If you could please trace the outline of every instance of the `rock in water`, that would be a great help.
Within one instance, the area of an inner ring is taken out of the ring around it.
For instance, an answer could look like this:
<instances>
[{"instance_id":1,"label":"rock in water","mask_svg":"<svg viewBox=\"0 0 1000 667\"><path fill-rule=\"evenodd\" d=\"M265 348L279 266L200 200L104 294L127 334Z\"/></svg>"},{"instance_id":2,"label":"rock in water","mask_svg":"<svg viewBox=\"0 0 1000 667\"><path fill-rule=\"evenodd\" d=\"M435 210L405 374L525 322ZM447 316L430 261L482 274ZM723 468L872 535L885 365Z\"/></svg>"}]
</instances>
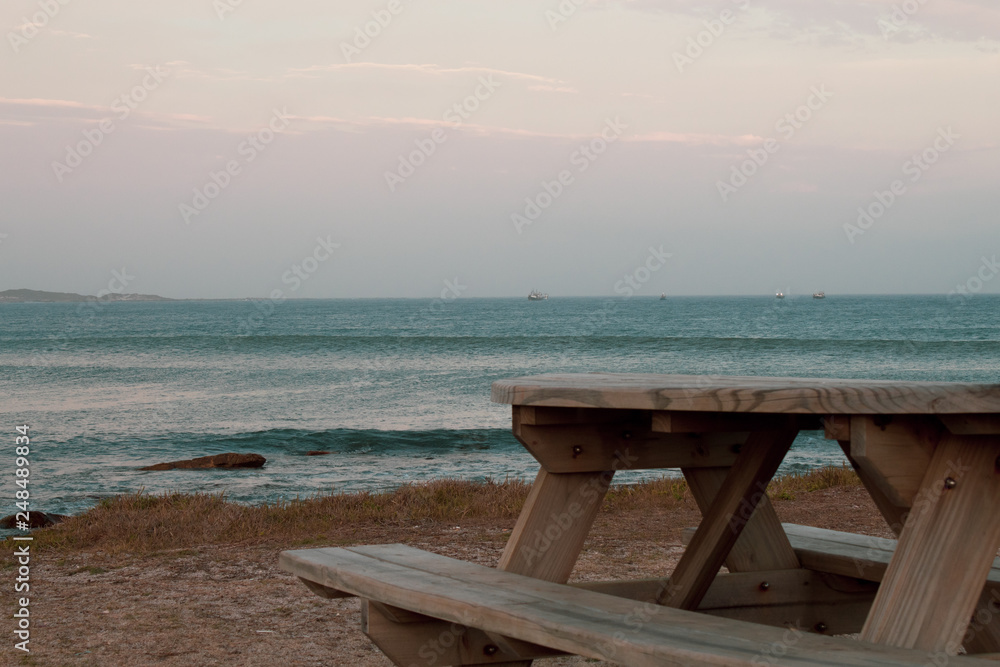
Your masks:
<instances>
[{"instance_id":1,"label":"rock in water","mask_svg":"<svg viewBox=\"0 0 1000 667\"><path fill-rule=\"evenodd\" d=\"M259 454L226 453L222 454L202 457L192 459L158 464L139 468L144 471L159 471L177 469L243 468L261 468L267 460Z\"/></svg>"},{"instance_id":2,"label":"rock in water","mask_svg":"<svg viewBox=\"0 0 1000 667\"><path fill-rule=\"evenodd\" d=\"M306 452L305 456L319 456L328 455L332 452L329 451L317 450L313 450Z\"/></svg>"},{"instance_id":3,"label":"rock in water","mask_svg":"<svg viewBox=\"0 0 1000 667\"><path fill-rule=\"evenodd\" d=\"M49 526L62 521L68 516L52 513L47 513L33 510L29 512L29 528L41 528ZM0 519L0 529L15 529L19 520L16 515L11 515Z\"/></svg>"}]
</instances>

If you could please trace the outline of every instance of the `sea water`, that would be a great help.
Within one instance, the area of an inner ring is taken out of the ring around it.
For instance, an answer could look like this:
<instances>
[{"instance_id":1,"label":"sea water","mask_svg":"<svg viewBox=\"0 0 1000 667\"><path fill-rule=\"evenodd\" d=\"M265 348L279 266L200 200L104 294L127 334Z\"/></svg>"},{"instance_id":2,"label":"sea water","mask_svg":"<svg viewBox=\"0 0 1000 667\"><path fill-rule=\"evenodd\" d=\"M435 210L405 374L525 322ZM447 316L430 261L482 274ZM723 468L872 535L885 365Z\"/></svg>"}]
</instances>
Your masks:
<instances>
[{"instance_id":1,"label":"sea water","mask_svg":"<svg viewBox=\"0 0 1000 667\"><path fill-rule=\"evenodd\" d=\"M980 295L965 298L938 296L830 296L823 300L806 297L558 298L535 302L521 299L213 301L0 304L0 431L0 460L6 456L8 498L13 498L16 425L30 424L32 509L74 514L110 495L139 492L223 492L234 501L260 503L330 492L387 489L406 483L446 477L468 479L532 478L539 467L510 434L510 407L489 402L490 383L501 378L552 372L619 372L827 377L1000 383L1000 297ZM268 461L261 469L142 472L140 466L231 451L261 453ZM789 473L845 461L837 446L817 432L803 432L782 467ZM627 483L667 471L622 472L617 479ZM329 456L305 456L312 450L330 451Z\"/></svg>"}]
</instances>

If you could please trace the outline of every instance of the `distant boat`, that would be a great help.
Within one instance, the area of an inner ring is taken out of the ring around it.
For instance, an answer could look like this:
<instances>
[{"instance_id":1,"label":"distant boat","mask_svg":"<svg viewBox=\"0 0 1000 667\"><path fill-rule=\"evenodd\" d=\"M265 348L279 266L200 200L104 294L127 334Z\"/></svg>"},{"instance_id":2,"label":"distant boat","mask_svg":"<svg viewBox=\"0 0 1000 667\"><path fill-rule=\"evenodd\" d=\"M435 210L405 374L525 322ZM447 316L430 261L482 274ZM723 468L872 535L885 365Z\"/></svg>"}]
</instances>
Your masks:
<instances>
[{"instance_id":1,"label":"distant boat","mask_svg":"<svg viewBox=\"0 0 1000 667\"><path fill-rule=\"evenodd\" d=\"M531 301L539 301L548 299L548 294L542 293L536 290L532 290L527 297Z\"/></svg>"},{"instance_id":2,"label":"distant boat","mask_svg":"<svg viewBox=\"0 0 1000 667\"><path fill-rule=\"evenodd\" d=\"M779 291L779 292L776 293L776 298L780 299L784 299L785 298L785 294L784 293Z\"/></svg>"},{"instance_id":3,"label":"distant boat","mask_svg":"<svg viewBox=\"0 0 1000 667\"><path fill-rule=\"evenodd\" d=\"M824 292L820 291L813 294L813 298L816 299L822 299L826 298Z\"/></svg>"},{"instance_id":4,"label":"distant boat","mask_svg":"<svg viewBox=\"0 0 1000 667\"><path fill-rule=\"evenodd\" d=\"M665 293L661 293L660 300L666 300L667 298L666 294Z\"/></svg>"}]
</instances>

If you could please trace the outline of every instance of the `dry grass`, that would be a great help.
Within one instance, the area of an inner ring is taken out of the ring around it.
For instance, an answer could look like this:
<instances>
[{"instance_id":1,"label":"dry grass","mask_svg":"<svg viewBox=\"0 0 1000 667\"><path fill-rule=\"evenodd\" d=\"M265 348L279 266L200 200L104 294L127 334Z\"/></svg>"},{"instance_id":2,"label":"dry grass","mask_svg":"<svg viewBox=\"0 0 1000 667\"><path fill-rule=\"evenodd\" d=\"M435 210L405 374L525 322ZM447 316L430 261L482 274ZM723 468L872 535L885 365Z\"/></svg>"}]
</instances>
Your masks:
<instances>
[{"instance_id":1,"label":"dry grass","mask_svg":"<svg viewBox=\"0 0 1000 667\"><path fill-rule=\"evenodd\" d=\"M355 543L359 531L383 526L408 527L428 523L452 523L482 521L507 521L513 524L531 487L522 481L484 482L441 480L424 484L403 486L391 492L338 494L261 506L247 506L228 501L221 495L197 494L172 494L153 496L140 493L107 499L88 511L48 529L35 531L34 549L58 551L98 550L109 554L145 554L217 544L275 544L298 546L314 543ZM650 507L669 508L685 501L690 493L683 479L663 478L630 486L613 487L605 502L605 511L640 511ZM769 485L769 494L776 499L794 499L795 495L827 488L861 484L853 471L847 467L820 469L809 473L778 478ZM12 549L10 540L3 545Z\"/></svg>"}]
</instances>

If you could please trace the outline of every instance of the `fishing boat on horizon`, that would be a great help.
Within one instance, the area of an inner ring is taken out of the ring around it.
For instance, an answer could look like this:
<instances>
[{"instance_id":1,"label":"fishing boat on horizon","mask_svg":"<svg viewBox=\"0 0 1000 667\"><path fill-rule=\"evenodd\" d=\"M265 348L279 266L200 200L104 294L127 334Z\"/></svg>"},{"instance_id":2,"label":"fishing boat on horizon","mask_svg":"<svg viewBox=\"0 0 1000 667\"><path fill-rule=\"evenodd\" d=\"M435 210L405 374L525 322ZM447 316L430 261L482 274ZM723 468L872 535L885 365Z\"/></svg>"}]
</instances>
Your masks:
<instances>
[{"instance_id":1,"label":"fishing boat on horizon","mask_svg":"<svg viewBox=\"0 0 1000 667\"><path fill-rule=\"evenodd\" d=\"M776 293L776 298L780 299L784 299L785 298L785 294L782 292L780 291Z\"/></svg>"},{"instance_id":2,"label":"fishing boat on horizon","mask_svg":"<svg viewBox=\"0 0 1000 667\"><path fill-rule=\"evenodd\" d=\"M816 299L822 299L826 298L825 292L821 291L820 291L813 294L813 298Z\"/></svg>"},{"instance_id":3,"label":"fishing boat on horizon","mask_svg":"<svg viewBox=\"0 0 1000 667\"><path fill-rule=\"evenodd\" d=\"M528 298L531 301L539 301L548 299L548 293L542 293L536 290L533 290L529 293Z\"/></svg>"}]
</instances>

